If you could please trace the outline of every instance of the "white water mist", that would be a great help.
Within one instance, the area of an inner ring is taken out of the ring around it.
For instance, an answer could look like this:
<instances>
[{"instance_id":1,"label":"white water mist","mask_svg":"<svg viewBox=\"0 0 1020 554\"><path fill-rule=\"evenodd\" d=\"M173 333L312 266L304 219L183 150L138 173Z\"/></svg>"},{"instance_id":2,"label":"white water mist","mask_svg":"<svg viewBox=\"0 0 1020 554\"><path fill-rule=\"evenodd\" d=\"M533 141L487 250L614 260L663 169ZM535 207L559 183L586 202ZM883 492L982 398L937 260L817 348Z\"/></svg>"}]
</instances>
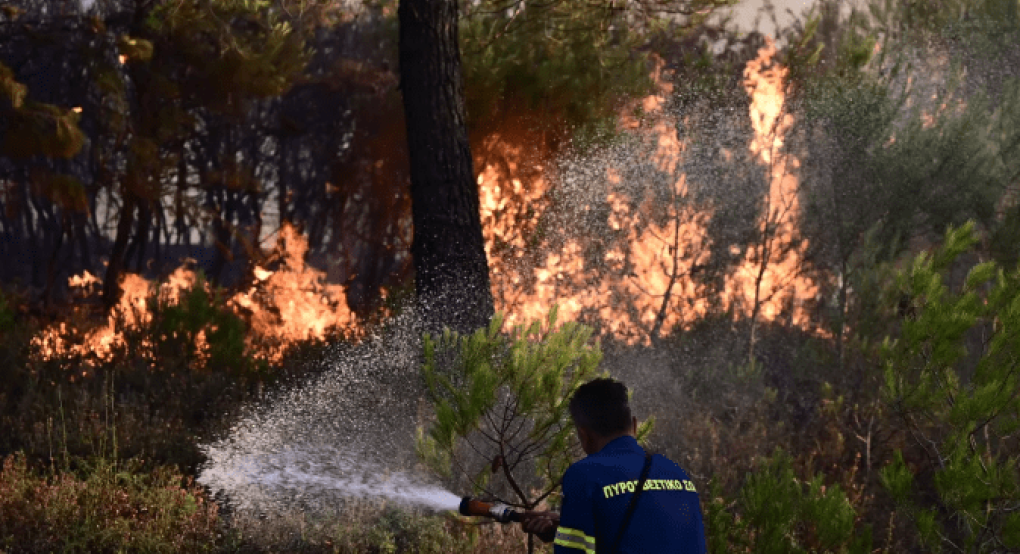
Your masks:
<instances>
[{"instance_id":1,"label":"white water mist","mask_svg":"<svg viewBox=\"0 0 1020 554\"><path fill-rule=\"evenodd\" d=\"M405 316L386 334L331 353L321 375L251 407L222 440L201 447L208 458L197 480L215 493L220 493L231 507L240 511L269 512L297 508L302 511L335 512L351 499L394 502L409 507L440 511L457 509L460 499L415 468L415 430L421 422L418 409L422 390L418 370L420 350L420 326L411 316Z\"/></svg>"},{"instance_id":2,"label":"white water mist","mask_svg":"<svg viewBox=\"0 0 1020 554\"><path fill-rule=\"evenodd\" d=\"M243 452L230 448L210 448L208 452L212 461L202 473L200 480L203 484L227 492L237 507L243 509L259 509L269 505L299 502L306 508L330 509L336 507L346 499L386 500L410 507L418 507L436 511L457 510L460 500L458 496L414 473L402 472L347 456L336 448L325 445L306 445L285 448L276 452Z\"/></svg>"}]
</instances>

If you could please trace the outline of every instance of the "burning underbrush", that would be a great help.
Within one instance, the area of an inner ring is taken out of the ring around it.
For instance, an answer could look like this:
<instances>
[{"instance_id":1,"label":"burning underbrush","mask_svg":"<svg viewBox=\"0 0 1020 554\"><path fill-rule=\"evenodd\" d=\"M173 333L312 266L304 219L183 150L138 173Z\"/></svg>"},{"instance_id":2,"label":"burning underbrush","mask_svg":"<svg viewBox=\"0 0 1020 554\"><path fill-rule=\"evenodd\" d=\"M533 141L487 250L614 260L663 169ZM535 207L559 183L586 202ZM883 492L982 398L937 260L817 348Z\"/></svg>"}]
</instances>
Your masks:
<instances>
[{"instance_id":1,"label":"burning underbrush","mask_svg":"<svg viewBox=\"0 0 1020 554\"><path fill-rule=\"evenodd\" d=\"M121 278L122 297L110 313L97 317L102 282L89 272L69 279L74 301L58 323L49 324L29 316L25 301L1 293L0 320L10 319L9 325L0 324L0 420L0 452L24 452L30 460L83 460L98 454L120 458L139 457L191 473L202 460L197 437L221 432L230 415L263 393L264 388L318 370L328 344L358 340L372 319L359 317L348 309L344 287L326 283L323 272L305 264L306 242L295 228L283 226L275 246L252 269L249 280L240 290L228 291L212 286L192 263L186 263L158 282L130 273Z\"/></svg>"},{"instance_id":2,"label":"burning underbrush","mask_svg":"<svg viewBox=\"0 0 1020 554\"><path fill-rule=\"evenodd\" d=\"M32 341L34 355L43 360L78 359L109 363L118 352L129 349L156 362L161 344L184 342L193 352L193 369L205 368L216 345L209 343L212 335L226 341L243 341L243 352L233 353L278 364L288 349L300 343L340 336L357 337L362 331L364 322L348 308L344 286L326 283L324 272L306 264L307 241L293 226L285 225L280 230L276 246L259 264L254 265L247 285L231 294L213 288L188 261L160 282L153 281L136 274L126 274L121 281L122 296L102 324L89 323L82 307L97 298L102 288L102 280L88 272L72 277L68 283L76 300L75 310L81 312L40 332ZM139 342L129 344L128 338L146 330L150 333Z\"/></svg>"},{"instance_id":3,"label":"burning underbrush","mask_svg":"<svg viewBox=\"0 0 1020 554\"><path fill-rule=\"evenodd\" d=\"M32 464L67 463L66 469L88 471L89 459L142 459L146 468L168 465L190 475L204 458L198 447L200 438L223 432L232 415L263 394L264 389L320 371L326 345L358 340L370 320L354 315L347 307L344 287L326 283L322 272L305 264L306 242L294 228L283 226L276 245L252 271L249 282L240 290L228 292L211 285L192 264L185 264L158 283L130 273L121 280L123 295L109 315L96 320L102 281L88 273L69 280L76 302L58 324L47 325L27 313L27 302L0 292L0 421L0 453L23 452Z\"/></svg>"}]
</instances>

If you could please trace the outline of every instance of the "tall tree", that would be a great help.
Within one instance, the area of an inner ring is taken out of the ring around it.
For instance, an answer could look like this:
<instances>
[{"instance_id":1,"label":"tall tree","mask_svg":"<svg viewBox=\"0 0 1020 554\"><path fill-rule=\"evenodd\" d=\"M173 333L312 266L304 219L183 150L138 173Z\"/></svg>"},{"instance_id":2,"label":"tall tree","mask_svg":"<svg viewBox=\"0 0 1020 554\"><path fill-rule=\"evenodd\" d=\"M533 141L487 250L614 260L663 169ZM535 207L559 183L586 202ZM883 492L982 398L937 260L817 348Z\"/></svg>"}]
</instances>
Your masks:
<instances>
[{"instance_id":1,"label":"tall tree","mask_svg":"<svg viewBox=\"0 0 1020 554\"><path fill-rule=\"evenodd\" d=\"M481 228L477 185L474 178L465 119L464 94L458 38L458 6L456 0L401 0L398 8L401 87L407 128L414 236L412 245L418 300L428 326L447 327L466 332L486 325L494 310Z\"/></svg>"}]
</instances>

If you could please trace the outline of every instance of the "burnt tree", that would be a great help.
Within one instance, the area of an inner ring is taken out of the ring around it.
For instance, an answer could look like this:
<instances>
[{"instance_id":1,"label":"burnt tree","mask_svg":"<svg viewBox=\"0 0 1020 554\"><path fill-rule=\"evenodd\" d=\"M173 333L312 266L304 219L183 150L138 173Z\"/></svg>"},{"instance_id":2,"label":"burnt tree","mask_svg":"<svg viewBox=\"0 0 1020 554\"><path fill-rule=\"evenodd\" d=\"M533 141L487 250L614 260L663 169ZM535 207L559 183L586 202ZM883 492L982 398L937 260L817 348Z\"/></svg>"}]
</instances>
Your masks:
<instances>
[{"instance_id":1,"label":"burnt tree","mask_svg":"<svg viewBox=\"0 0 1020 554\"><path fill-rule=\"evenodd\" d=\"M494 310L481 229L477 184L474 179L465 118L464 98L458 37L458 8L456 0L401 0L398 10L399 32L400 81L406 120L410 166L412 209L414 229L412 252L416 274L417 296L428 326L435 328L447 326L465 333L486 325Z\"/></svg>"}]
</instances>

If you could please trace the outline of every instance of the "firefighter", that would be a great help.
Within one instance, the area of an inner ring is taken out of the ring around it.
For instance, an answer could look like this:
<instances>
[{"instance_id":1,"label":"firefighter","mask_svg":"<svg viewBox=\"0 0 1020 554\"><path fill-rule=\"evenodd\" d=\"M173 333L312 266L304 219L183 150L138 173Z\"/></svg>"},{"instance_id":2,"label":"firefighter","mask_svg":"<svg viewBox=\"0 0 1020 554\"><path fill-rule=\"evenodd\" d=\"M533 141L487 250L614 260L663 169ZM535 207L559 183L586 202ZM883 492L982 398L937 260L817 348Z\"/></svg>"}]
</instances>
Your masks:
<instances>
[{"instance_id":1,"label":"firefighter","mask_svg":"<svg viewBox=\"0 0 1020 554\"><path fill-rule=\"evenodd\" d=\"M554 554L700 553L706 553L706 542L698 495L687 473L674 462L664 456L646 454L636 441L637 420L631 413L626 385L616 380L599 378L580 386L571 399L569 407L581 444L587 456L569 467L562 479L563 499L561 513L532 511L524 514L522 525L526 532L533 533L545 542L554 542Z\"/></svg>"}]
</instances>

